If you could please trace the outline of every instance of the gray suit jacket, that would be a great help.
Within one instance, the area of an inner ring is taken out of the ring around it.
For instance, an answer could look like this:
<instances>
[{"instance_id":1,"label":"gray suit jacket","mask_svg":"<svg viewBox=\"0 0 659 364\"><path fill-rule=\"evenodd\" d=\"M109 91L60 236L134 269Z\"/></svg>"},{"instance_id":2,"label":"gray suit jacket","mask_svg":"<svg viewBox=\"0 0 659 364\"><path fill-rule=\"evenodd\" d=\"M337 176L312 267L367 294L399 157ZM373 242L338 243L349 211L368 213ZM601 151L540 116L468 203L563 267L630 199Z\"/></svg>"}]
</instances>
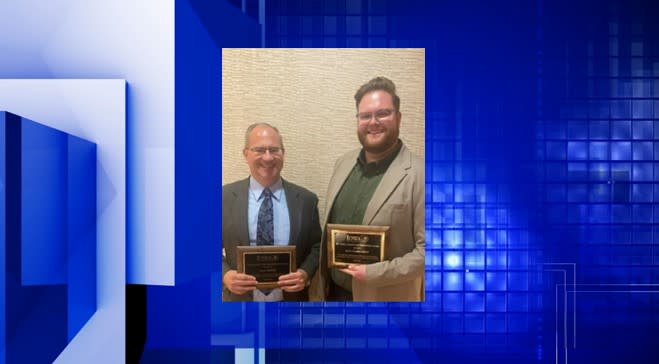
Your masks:
<instances>
[{"instance_id":1,"label":"gray suit jacket","mask_svg":"<svg viewBox=\"0 0 659 364\"><path fill-rule=\"evenodd\" d=\"M366 265L366 282L352 280L353 301L422 301L426 298L424 294L425 256L425 192L424 165L422 160L403 145L399 153L389 166L366 209L362 225L390 226L389 244L385 251L385 261ZM345 154L336 163L328 186L325 226L336 197L355 164L360 151L359 149ZM321 266L317 290L313 295L325 300L329 289L326 250L326 238L324 235L321 250Z\"/></svg>"},{"instance_id":2,"label":"gray suit jacket","mask_svg":"<svg viewBox=\"0 0 659 364\"><path fill-rule=\"evenodd\" d=\"M317 269L318 265L321 231L317 205L318 199L315 194L304 188L288 182L282 179L282 183L285 193L289 212L290 224L290 230L289 245L296 245L296 262L298 267L306 271L311 279ZM222 278L228 270L235 270L237 266L236 257L236 245L249 245L248 214L248 200L249 178L222 186L222 245L223 249L222 264ZM223 286L223 301L252 301L251 293L243 295L235 295ZM295 293L284 292L284 299L288 301L308 300L308 291L305 287L303 291Z\"/></svg>"}]
</instances>

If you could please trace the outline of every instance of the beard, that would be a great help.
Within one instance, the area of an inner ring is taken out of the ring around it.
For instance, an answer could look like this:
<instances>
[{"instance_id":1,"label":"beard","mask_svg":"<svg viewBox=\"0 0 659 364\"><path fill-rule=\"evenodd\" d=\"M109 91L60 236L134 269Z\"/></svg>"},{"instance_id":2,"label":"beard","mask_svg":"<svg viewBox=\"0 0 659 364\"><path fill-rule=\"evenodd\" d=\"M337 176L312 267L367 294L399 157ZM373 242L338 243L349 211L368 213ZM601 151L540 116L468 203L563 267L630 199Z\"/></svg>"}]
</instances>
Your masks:
<instances>
[{"instance_id":1,"label":"beard","mask_svg":"<svg viewBox=\"0 0 659 364\"><path fill-rule=\"evenodd\" d=\"M368 130L358 132L358 138L365 151L374 154L379 154L385 152L397 143L399 135L398 129L393 130L391 129L376 129L382 133L378 134L369 134Z\"/></svg>"}]
</instances>

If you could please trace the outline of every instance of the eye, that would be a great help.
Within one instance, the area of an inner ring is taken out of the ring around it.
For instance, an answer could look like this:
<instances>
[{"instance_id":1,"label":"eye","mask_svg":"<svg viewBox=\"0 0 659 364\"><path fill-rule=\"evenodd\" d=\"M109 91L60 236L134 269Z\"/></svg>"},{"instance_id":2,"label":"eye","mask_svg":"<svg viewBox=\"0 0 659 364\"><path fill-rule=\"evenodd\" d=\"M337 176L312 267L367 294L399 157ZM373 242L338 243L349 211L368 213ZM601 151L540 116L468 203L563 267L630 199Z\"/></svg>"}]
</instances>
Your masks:
<instances>
[{"instance_id":1,"label":"eye","mask_svg":"<svg viewBox=\"0 0 659 364\"><path fill-rule=\"evenodd\" d=\"M376 118L386 118L392 115L393 111L388 109L386 110L380 110L376 112Z\"/></svg>"},{"instance_id":2,"label":"eye","mask_svg":"<svg viewBox=\"0 0 659 364\"><path fill-rule=\"evenodd\" d=\"M372 118L372 114L370 113L360 113L362 114L358 114L358 118L363 121L367 121L371 119Z\"/></svg>"}]
</instances>

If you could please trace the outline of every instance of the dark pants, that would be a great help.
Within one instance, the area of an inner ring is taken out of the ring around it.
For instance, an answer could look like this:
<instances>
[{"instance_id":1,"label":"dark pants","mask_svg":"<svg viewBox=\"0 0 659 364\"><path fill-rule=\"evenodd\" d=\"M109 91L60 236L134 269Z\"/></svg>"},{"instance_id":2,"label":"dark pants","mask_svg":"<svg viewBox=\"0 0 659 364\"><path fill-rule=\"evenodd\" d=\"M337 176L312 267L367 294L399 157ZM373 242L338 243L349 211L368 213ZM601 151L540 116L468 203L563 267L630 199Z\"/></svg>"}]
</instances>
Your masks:
<instances>
[{"instance_id":1,"label":"dark pants","mask_svg":"<svg viewBox=\"0 0 659 364\"><path fill-rule=\"evenodd\" d=\"M341 287L336 284L330 279L330 284L329 295L326 301L353 301L353 297L351 292Z\"/></svg>"}]
</instances>

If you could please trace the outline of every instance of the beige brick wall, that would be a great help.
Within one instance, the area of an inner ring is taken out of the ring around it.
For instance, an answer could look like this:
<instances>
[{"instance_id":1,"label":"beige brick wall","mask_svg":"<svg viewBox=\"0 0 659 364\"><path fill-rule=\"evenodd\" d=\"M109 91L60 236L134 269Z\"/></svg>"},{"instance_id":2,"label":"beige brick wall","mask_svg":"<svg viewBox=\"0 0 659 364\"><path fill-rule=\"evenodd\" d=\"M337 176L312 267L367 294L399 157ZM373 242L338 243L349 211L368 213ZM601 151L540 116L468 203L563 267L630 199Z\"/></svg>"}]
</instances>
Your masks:
<instances>
[{"instance_id":1,"label":"beige brick wall","mask_svg":"<svg viewBox=\"0 0 659 364\"><path fill-rule=\"evenodd\" d=\"M354 95L359 86L378 75L388 77L395 83L401 100L401 138L409 148L423 158L425 153L425 49L222 49L222 185L248 176L249 170L242 156L245 128L255 122L267 122L277 127L283 136L286 150L282 177L307 188L319 195L321 222L324 216L325 198L327 186L335 160L346 151L360 147L356 132L357 125Z\"/></svg>"}]
</instances>

